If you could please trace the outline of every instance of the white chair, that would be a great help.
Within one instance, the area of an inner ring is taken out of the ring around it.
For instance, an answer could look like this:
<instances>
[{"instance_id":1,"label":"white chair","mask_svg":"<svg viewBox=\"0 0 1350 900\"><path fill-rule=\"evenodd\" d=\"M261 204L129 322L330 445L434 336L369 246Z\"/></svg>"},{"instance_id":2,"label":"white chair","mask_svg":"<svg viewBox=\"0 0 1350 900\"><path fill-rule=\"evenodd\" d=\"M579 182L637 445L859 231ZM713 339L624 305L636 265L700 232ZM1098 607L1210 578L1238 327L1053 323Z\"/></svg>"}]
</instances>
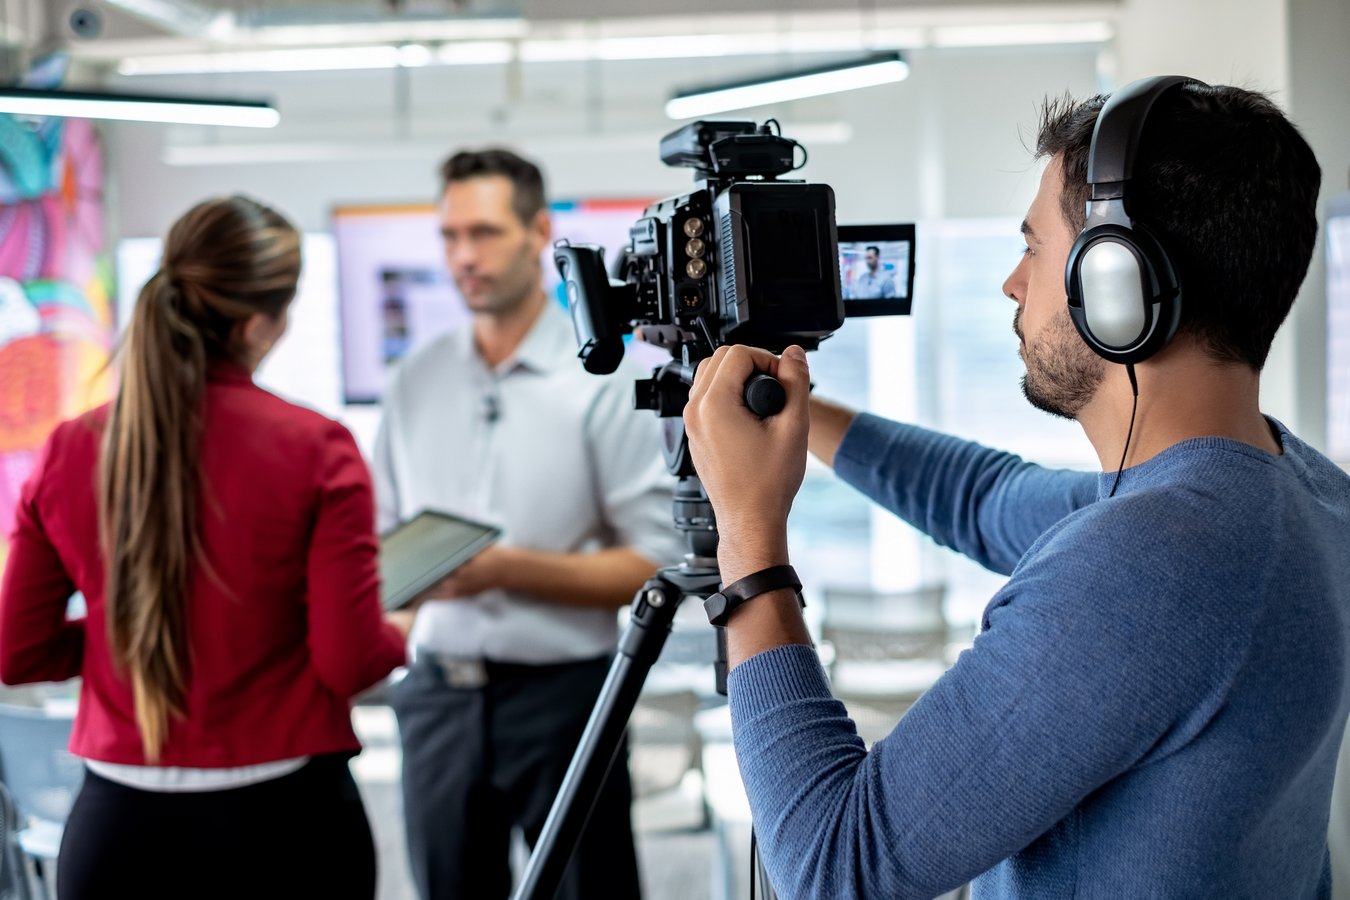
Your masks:
<instances>
[{"instance_id":1,"label":"white chair","mask_svg":"<svg viewBox=\"0 0 1350 900\"><path fill-rule=\"evenodd\" d=\"M721 701L716 695L713 664L716 648L714 631L707 623L700 604L687 600L678 610L660 657L648 674L628 724L629 762L634 794L634 825L642 832L700 830L708 825L708 813L704 799L701 738L694 724L695 714L708 704Z\"/></svg>"},{"instance_id":2,"label":"white chair","mask_svg":"<svg viewBox=\"0 0 1350 900\"><path fill-rule=\"evenodd\" d=\"M17 836L17 813L7 790L0 783L0 900L32 900L32 874L19 844Z\"/></svg>"},{"instance_id":3,"label":"white chair","mask_svg":"<svg viewBox=\"0 0 1350 900\"><path fill-rule=\"evenodd\" d=\"M1333 900L1350 900L1350 728L1342 742L1338 766L1333 788L1328 837L1328 843L1332 869Z\"/></svg>"},{"instance_id":4,"label":"white chair","mask_svg":"<svg viewBox=\"0 0 1350 900\"><path fill-rule=\"evenodd\" d=\"M821 655L826 665L834 695L844 703L868 747L893 729L903 714L948 668L948 624L944 611L945 587L939 584L905 591L880 591L833 587L824 588L822 600Z\"/></svg>"},{"instance_id":5,"label":"white chair","mask_svg":"<svg viewBox=\"0 0 1350 900\"><path fill-rule=\"evenodd\" d=\"M0 783L5 786L17 813L15 827L17 842L41 889L50 899L55 897L55 865L66 818L83 780L84 768L82 761L66 750L74 719L68 712L57 713L40 708L0 704Z\"/></svg>"},{"instance_id":6,"label":"white chair","mask_svg":"<svg viewBox=\"0 0 1350 900\"><path fill-rule=\"evenodd\" d=\"M752 831L750 809L731 740L730 710L725 706L700 712L695 718L704 742L702 755L716 850L710 888L711 900L734 900L749 896L756 866L752 865L751 842ZM965 885L934 900L969 900L969 886Z\"/></svg>"}]
</instances>

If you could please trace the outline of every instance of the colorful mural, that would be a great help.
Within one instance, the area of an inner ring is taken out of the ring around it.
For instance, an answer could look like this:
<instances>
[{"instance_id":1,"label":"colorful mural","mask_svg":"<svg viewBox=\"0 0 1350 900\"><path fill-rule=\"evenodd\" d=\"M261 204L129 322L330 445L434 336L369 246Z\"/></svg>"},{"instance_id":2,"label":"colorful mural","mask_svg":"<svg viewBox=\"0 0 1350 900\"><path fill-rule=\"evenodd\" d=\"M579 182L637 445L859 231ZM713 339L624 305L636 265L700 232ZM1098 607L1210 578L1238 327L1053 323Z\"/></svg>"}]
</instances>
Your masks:
<instances>
[{"instance_id":1,"label":"colorful mural","mask_svg":"<svg viewBox=\"0 0 1350 900\"><path fill-rule=\"evenodd\" d=\"M103 162L97 134L89 121L70 119L22 119L0 113L0 570L5 562L5 540L12 527L17 496L49 431L60 421L110 398L110 375L103 370L114 338L111 265L103 243Z\"/></svg>"}]
</instances>

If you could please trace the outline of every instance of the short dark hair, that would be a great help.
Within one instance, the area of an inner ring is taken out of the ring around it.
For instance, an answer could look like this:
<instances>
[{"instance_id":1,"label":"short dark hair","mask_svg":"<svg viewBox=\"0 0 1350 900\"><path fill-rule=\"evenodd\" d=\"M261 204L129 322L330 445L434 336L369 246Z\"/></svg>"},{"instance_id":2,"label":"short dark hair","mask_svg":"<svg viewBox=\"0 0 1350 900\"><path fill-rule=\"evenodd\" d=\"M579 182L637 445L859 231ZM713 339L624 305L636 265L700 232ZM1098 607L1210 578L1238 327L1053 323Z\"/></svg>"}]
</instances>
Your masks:
<instances>
[{"instance_id":1,"label":"short dark hair","mask_svg":"<svg viewBox=\"0 0 1350 900\"><path fill-rule=\"evenodd\" d=\"M873 245L869 245L865 247L865 251L872 251L876 253L880 256L881 251L879 246Z\"/></svg>"},{"instance_id":2,"label":"short dark hair","mask_svg":"<svg viewBox=\"0 0 1350 900\"><path fill-rule=\"evenodd\" d=\"M500 176L507 178L513 186L512 206L521 221L528 224L547 206L543 174L536 164L505 148L487 148L480 150L465 150L453 154L441 165L442 193L451 183L479 177Z\"/></svg>"},{"instance_id":3,"label":"short dark hair","mask_svg":"<svg viewBox=\"0 0 1350 900\"><path fill-rule=\"evenodd\" d=\"M1190 84L1162 95L1151 110L1140 137L1133 175L1126 197L1131 217L1154 232L1176 267L1182 288L1182 329L1198 338L1211 356L1219 361L1244 363L1259 371L1266 361L1274 336L1290 309L1308 269L1317 232L1316 205L1322 172L1310 147L1294 125L1265 95L1235 87ZM1100 95L1078 103L1068 97L1044 102L1036 147L1036 157L1060 157L1063 164L1062 214L1076 232L1086 220L1088 155L1094 126L1105 97Z\"/></svg>"}]
</instances>

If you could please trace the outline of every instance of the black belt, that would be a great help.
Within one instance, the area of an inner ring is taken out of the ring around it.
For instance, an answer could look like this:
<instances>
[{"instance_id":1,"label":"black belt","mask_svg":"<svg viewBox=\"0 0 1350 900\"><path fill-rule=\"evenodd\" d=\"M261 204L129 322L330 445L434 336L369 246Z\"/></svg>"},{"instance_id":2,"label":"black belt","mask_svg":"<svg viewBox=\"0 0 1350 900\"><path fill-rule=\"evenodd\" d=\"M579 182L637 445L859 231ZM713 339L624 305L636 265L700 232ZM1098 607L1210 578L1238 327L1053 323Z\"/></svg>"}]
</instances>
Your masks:
<instances>
[{"instance_id":1,"label":"black belt","mask_svg":"<svg viewBox=\"0 0 1350 900\"><path fill-rule=\"evenodd\" d=\"M551 677L560 671L588 666L607 665L610 657L602 657L553 663L532 664L504 662L480 658L456 656L437 652L418 647L415 652L415 663L428 665L437 669L447 685L453 688L470 690L484 687L491 682L515 680L536 677Z\"/></svg>"}]
</instances>

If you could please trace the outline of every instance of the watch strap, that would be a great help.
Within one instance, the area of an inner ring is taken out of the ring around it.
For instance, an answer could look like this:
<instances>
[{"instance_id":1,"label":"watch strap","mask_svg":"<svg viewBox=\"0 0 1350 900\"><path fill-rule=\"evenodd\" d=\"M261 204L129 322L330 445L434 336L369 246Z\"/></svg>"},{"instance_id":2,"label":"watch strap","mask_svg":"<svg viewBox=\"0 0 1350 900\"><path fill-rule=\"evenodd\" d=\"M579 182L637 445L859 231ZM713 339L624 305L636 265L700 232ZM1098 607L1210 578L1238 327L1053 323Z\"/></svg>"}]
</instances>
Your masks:
<instances>
[{"instance_id":1,"label":"watch strap","mask_svg":"<svg viewBox=\"0 0 1350 900\"><path fill-rule=\"evenodd\" d=\"M732 612L745 602L761 594L790 587L797 593L799 602L804 607L804 602L801 597L801 583L792 565L781 565L767 568L753 573L725 586L704 600L704 604L710 623L717 626L723 626Z\"/></svg>"}]
</instances>

